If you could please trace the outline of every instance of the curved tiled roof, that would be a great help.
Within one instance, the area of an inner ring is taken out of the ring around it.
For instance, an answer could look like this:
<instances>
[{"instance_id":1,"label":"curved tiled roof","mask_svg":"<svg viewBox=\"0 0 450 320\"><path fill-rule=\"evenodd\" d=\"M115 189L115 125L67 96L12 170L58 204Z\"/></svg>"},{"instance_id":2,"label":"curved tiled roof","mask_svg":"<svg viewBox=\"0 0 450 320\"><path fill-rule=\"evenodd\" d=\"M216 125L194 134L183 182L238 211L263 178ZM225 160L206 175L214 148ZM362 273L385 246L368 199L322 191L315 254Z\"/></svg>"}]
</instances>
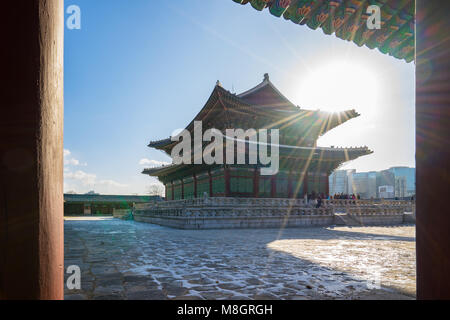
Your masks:
<instances>
[{"instance_id":1,"label":"curved tiled roof","mask_svg":"<svg viewBox=\"0 0 450 320\"><path fill-rule=\"evenodd\" d=\"M264 76L264 80L260 84L253 88L242 93L237 95L241 100L253 106L260 107L268 107L282 110L297 111L300 109L291 102L270 82L267 72Z\"/></svg>"},{"instance_id":2,"label":"curved tiled roof","mask_svg":"<svg viewBox=\"0 0 450 320\"><path fill-rule=\"evenodd\" d=\"M248 129L235 121L251 124L254 129L265 128L272 129L277 128L282 129L288 127L298 132L297 134L303 135L305 130L315 139L341 124L360 115L354 110L349 110L336 113L325 112L318 110L310 110L302 109L292 103L270 82L268 74L265 74L262 82L253 88L237 95L231 93L223 88L220 83L215 86L210 96L204 106L186 127L186 129L192 132L194 121L204 121L203 130L210 126L210 122L217 122L217 118L226 127ZM170 137L161 140L151 141L148 146L154 148L161 150L170 155L170 151L177 142L172 141Z\"/></svg>"},{"instance_id":3,"label":"curved tiled roof","mask_svg":"<svg viewBox=\"0 0 450 320\"><path fill-rule=\"evenodd\" d=\"M301 25L305 25L312 29L321 29L326 34L334 34L343 40L352 41L359 46L364 45L372 49L376 48L381 52L409 62L414 61L415 42L414 37L415 29L414 25L415 17L415 0L287 0L232 0L243 5L250 3L254 9L261 11L267 7L271 14L277 17L281 16L285 19ZM380 8L381 18L381 29L369 29L367 22L373 11L368 10L369 5L376 5Z\"/></svg>"}]
</instances>

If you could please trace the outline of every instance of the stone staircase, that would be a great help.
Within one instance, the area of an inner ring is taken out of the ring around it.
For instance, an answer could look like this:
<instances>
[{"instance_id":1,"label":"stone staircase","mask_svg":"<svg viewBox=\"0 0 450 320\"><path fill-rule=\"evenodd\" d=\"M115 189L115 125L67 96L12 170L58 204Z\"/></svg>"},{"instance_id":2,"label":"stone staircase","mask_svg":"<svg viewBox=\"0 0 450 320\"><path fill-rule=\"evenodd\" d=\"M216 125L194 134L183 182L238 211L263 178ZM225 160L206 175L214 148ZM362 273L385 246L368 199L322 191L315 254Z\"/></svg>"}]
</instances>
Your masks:
<instances>
[{"instance_id":1,"label":"stone staircase","mask_svg":"<svg viewBox=\"0 0 450 320\"><path fill-rule=\"evenodd\" d=\"M340 226L362 226L362 223L350 215L349 215L345 213L340 213L342 214L335 214L334 217L334 221L335 225Z\"/></svg>"}]
</instances>

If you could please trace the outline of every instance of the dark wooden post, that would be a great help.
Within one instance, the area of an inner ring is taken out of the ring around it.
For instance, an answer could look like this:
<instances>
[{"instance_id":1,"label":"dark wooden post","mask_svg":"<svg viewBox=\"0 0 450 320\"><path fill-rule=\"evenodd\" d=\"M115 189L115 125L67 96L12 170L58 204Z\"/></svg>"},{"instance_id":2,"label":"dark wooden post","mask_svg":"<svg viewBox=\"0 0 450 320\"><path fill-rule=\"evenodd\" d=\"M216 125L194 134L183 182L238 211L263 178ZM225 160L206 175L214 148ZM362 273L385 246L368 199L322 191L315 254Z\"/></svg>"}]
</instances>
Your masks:
<instances>
[{"instance_id":1,"label":"dark wooden post","mask_svg":"<svg viewBox=\"0 0 450 320\"><path fill-rule=\"evenodd\" d=\"M193 175L194 191L194 198L197 198L198 197L197 192L197 178L195 172Z\"/></svg>"},{"instance_id":2,"label":"dark wooden post","mask_svg":"<svg viewBox=\"0 0 450 320\"><path fill-rule=\"evenodd\" d=\"M276 179L277 175L272 175L271 180L271 198L275 198L276 194Z\"/></svg>"},{"instance_id":3,"label":"dark wooden post","mask_svg":"<svg viewBox=\"0 0 450 320\"><path fill-rule=\"evenodd\" d=\"M308 172L307 170L304 174L303 182L304 186L304 193L308 194L308 179L309 177Z\"/></svg>"},{"instance_id":4,"label":"dark wooden post","mask_svg":"<svg viewBox=\"0 0 450 320\"><path fill-rule=\"evenodd\" d=\"M449 146L450 136L450 90L449 86L450 76L450 54L448 36L450 28L450 2L435 0L417 0L416 89L416 227L417 273L417 298L422 299L450 299L450 216L448 212L448 197L450 170L450 150Z\"/></svg>"},{"instance_id":5,"label":"dark wooden post","mask_svg":"<svg viewBox=\"0 0 450 320\"><path fill-rule=\"evenodd\" d=\"M64 267L63 248L63 55L64 11L62 0L17 0L2 2L2 25L1 76L3 80L1 87L0 146L0 299L63 299L63 271Z\"/></svg>"},{"instance_id":6,"label":"dark wooden post","mask_svg":"<svg viewBox=\"0 0 450 320\"><path fill-rule=\"evenodd\" d=\"M170 184L166 183L165 186L165 200L167 201L169 198L168 189L168 185Z\"/></svg>"},{"instance_id":7,"label":"dark wooden post","mask_svg":"<svg viewBox=\"0 0 450 320\"><path fill-rule=\"evenodd\" d=\"M230 197L231 193L230 188L230 171L228 166L224 165L224 176L225 182L224 180L225 186L225 195L226 197Z\"/></svg>"},{"instance_id":8,"label":"dark wooden post","mask_svg":"<svg viewBox=\"0 0 450 320\"><path fill-rule=\"evenodd\" d=\"M289 171L288 180L288 198L293 198L293 194L292 181L292 171Z\"/></svg>"},{"instance_id":9,"label":"dark wooden post","mask_svg":"<svg viewBox=\"0 0 450 320\"><path fill-rule=\"evenodd\" d=\"M184 199L184 182L183 178L180 179L181 183L181 199Z\"/></svg>"},{"instance_id":10,"label":"dark wooden post","mask_svg":"<svg viewBox=\"0 0 450 320\"><path fill-rule=\"evenodd\" d=\"M208 170L209 184L209 191L210 195L208 196L212 197L213 195L212 177L211 172L212 171Z\"/></svg>"},{"instance_id":11,"label":"dark wooden post","mask_svg":"<svg viewBox=\"0 0 450 320\"><path fill-rule=\"evenodd\" d=\"M254 197L257 198L259 197L259 184L260 172L258 167L255 168L253 185L254 187Z\"/></svg>"}]
</instances>

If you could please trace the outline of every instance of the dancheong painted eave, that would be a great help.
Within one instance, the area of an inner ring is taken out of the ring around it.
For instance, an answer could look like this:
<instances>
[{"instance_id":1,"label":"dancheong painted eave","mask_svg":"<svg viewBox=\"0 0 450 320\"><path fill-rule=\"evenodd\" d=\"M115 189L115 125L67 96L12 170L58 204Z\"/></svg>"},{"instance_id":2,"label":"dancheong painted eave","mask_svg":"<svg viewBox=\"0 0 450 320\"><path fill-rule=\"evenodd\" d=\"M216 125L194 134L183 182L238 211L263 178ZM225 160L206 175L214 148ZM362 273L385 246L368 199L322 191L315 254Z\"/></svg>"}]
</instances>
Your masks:
<instances>
[{"instance_id":1,"label":"dancheong painted eave","mask_svg":"<svg viewBox=\"0 0 450 320\"><path fill-rule=\"evenodd\" d=\"M250 89L240 94L234 94L224 89L218 82L204 106L185 128L192 133L194 121L202 121L203 130L211 128L218 129L225 133L225 129L230 128L251 129L280 129L280 144L314 147L317 139L327 132L351 119L358 117L360 114L353 109L333 113L317 110L307 110L295 105L280 92L269 79L269 75L265 74L262 82ZM147 146L163 151L169 155L177 142L168 138L152 141Z\"/></svg>"},{"instance_id":2,"label":"dancheong painted eave","mask_svg":"<svg viewBox=\"0 0 450 320\"><path fill-rule=\"evenodd\" d=\"M367 146L361 147L336 148L334 147L301 147L287 146L279 145L279 154L281 158L289 160L290 158L295 159L308 161L337 162L350 161L362 156L368 155L374 153ZM182 168L191 166L187 164L170 164L150 168L146 168L141 172L144 174L157 177L166 175L169 173L174 172Z\"/></svg>"},{"instance_id":3,"label":"dancheong painted eave","mask_svg":"<svg viewBox=\"0 0 450 320\"><path fill-rule=\"evenodd\" d=\"M358 46L366 46L372 49L376 48L381 52L409 62L414 61L415 45L415 0L335 0L331 1L325 0L232 0L243 5L250 3L253 8L260 11L267 8L272 15L286 19L300 25L305 25L314 30L320 28L326 34L330 35L334 33L338 38L349 41L353 41ZM381 29L367 29L367 21L369 17L366 9L371 5L378 5L381 10Z\"/></svg>"}]
</instances>

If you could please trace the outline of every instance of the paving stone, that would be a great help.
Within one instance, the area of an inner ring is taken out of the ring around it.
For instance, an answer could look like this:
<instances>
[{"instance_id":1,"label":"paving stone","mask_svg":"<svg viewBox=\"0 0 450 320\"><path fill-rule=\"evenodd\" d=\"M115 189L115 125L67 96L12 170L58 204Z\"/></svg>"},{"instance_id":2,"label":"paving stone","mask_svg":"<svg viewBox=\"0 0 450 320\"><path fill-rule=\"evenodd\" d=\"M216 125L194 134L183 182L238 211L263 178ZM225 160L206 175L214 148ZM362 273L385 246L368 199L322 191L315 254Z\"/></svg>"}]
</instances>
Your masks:
<instances>
[{"instance_id":1,"label":"paving stone","mask_svg":"<svg viewBox=\"0 0 450 320\"><path fill-rule=\"evenodd\" d=\"M214 286L195 286L190 288L191 290L200 291L211 291L212 289L216 290L217 288Z\"/></svg>"},{"instance_id":2,"label":"paving stone","mask_svg":"<svg viewBox=\"0 0 450 320\"><path fill-rule=\"evenodd\" d=\"M396 297L385 290L367 290L367 281L373 278L373 272L368 272L372 267L390 271L381 274L384 284L389 284L391 290L401 297L415 297L415 285L414 226L386 228L380 227L347 227L285 229L280 237L279 229L189 230L178 230L141 223L114 219L98 221L65 221L65 265L80 265L82 286L81 290L75 291L64 289L67 299L167 299L191 298L196 299L238 299L242 297L272 299L363 299L367 297Z\"/></svg>"},{"instance_id":3,"label":"paving stone","mask_svg":"<svg viewBox=\"0 0 450 320\"><path fill-rule=\"evenodd\" d=\"M168 298L167 297L162 291L158 290L146 290L148 291L132 292L126 294L126 298L129 300L165 300Z\"/></svg>"},{"instance_id":4,"label":"paving stone","mask_svg":"<svg viewBox=\"0 0 450 320\"><path fill-rule=\"evenodd\" d=\"M184 295L182 296L178 296L171 299L172 300L202 300L204 299L198 296L194 296Z\"/></svg>"},{"instance_id":5,"label":"paving stone","mask_svg":"<svg viewBox=\"0 0 450 320\"><path fill-rule=\"evenodd\" d=\"M234 290L239 289L243 287L244 286L233 283L221 283L223 284L219 284L218 287L222 289L230 290Z\"/></svg>"},{"instance_id":6,"label":"paving stone","mask_svg":"<svg viewBox=\"0 0 450 320\"><path fill-rule=\"evenodd\" d=\"M105 279L101 276L97 279L96 284L98 286L106 287L113 286L122 286L123 284L123 280L120 278L107 278Z\"/></svg>"},{"instance_id":7,"label":"paving stone","mask_svg":"<svg viewBox=\"0 0 450 320\"><path fill-rule=\"evenodd\" d=\"M136 283L136 282L140 283L149 282L147 281L154 279L150 276L132 275L124 275L123 280L128 283Z\"/></svg>"},{"instance_id":8,"label":"paving stone","mask_svg":"<svg viewBox=\"0 0 450 320\"><path fill-rule=\"evenodd\" d=\"M231 298L234 295L230 293L226 293L219 291L211 291L209 292L201 292L201 295L204 299L209 300L223 300Z\"/></svg>"},{"instance_id":9,"label":"paving stone","mask_svg":"<svg viewBox=\"0 0 450 320\"><path fill-rule=\"evenodd\" d=\"M252 298L256 300L269 300L278 299L277 296L274 295L269 293L263 293L261 294L255 294Z\"/></svg>"},{"instance_id":10,"label":"paving stone","mask_svg":"<svg viewBox=\"0 0 450 320\"><path fill-rule=\"evenodd\" d=\"M187 288L176 286L171 285L167 286L163 286L163 291L166 295L175 296L181 296L187 294L189 290Z\"/></svg>"},{"instance_id":11,"label":"paving stone","mask_svg":"<svg viewBox=\"0 0 450 320\"><path fill-rule=\"evenodd\" d=\"M260 285L265 283L259 279L255 278L250 278L245 280L248 284L253 285Z\"/></svg>"},{"instance_id":12,"label":"paving stone","mask_svg":"<svg viewBox=\"0 0 450 320\"><path fill-rule=\"evenodd\" d=\"M83 294L65 294L64 299L65 300L87 300L87 296Z\"/></svg>"},{"instance_id":13,"label":"paving stone","mask_svg":"<svg viewBox=\"0 0 450 320\"><path fill-rule=\"evenodd\" d=\"M98 295L111 294L121 294L124 290L123 286L116 285L114 286L96 286L94 290L94 294Z\"/></svg>"},{"instance_id":14,"label":"paving stone","mask_svg":"<svg viewBox=\"0 0 450 320\"><path fill-rule=\"evenodd\" d=\"M111 295L98 295L94 296L93 300L121 300L123 299L121 295L109 294Z\"/></svg>"}]
</instances>

